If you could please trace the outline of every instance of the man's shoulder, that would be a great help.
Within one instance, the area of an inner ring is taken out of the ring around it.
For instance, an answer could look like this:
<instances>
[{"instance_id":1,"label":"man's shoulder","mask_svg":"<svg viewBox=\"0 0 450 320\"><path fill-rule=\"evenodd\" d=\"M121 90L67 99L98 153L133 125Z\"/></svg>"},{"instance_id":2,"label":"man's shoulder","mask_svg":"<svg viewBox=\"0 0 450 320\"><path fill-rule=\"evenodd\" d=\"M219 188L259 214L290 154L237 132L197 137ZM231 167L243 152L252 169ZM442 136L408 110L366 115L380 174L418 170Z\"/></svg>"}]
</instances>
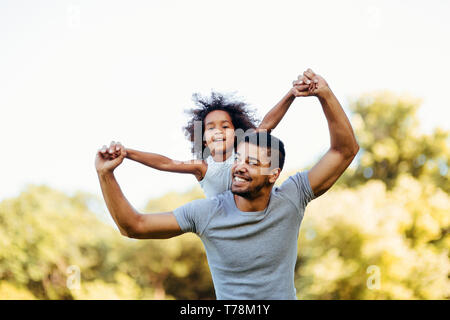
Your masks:
<instances>
[{"instance_id":1,"label":"man's shoulder","mask_svg":"<svg viewBox=\"0 0 450 320\"><path fill-rule=\"evenodd\" d=\"M229 202L232 197L232 192L228 190L208 198L198 199L188 202L193 206L207 208L210 210L214 208L219 208L223 206L227 202Z\"/></svg>"},{"instance_id":2,"label":"man's shoulder","mask_svg":"<svg viewBox=\"0 0 450 320\"><path fill-rule=\"evenodd\" d=\"M210 198L198 199L189 202L182 206L177 208L173 212L181 228L185 232L194 232L200 235L204 233L208 225L213 218L222 212L224 212L225 204L230 195L225 192Z\"/></svg>"},{"instance_id":3,"label":"man's shoulder","mask_svg":"<svg viewBox=\"0 0 450 320\"><path fill-rule=\"evenodd\" d=\"M281 197L285 198L289 200L293 203L300 209L306 207L307 203L315 198L314 194L311 188L308 175L308 170L304 170L296 173L290 176L276 189L276 193Z\"/></svg>"},{"instance_id":4,"label":"man's shoulder","mask_svg":"<svg viewBox=\"0 0 450 320\"><path fill-rule=\"evenodd\" d=\"M277 191L284 191L284 192L289 189L289 185L298 185L300 181L301 181L308 177L307 173L309 172L305 171L299 171L289 176L277 187L276 188Z\"/></svg>"}]
</instances>

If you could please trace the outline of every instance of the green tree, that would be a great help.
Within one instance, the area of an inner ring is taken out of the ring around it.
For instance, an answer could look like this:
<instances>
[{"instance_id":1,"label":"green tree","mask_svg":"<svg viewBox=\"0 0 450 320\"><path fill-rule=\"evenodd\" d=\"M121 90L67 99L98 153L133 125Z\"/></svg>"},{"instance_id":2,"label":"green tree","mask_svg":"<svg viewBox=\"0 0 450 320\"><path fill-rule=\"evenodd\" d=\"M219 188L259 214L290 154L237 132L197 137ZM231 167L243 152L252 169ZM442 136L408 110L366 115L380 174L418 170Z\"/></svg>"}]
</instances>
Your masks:
<instances>
[{"instance_id":1,"label":"green tree","mask_svg":"<svg viewBox=\"0 0 450 320\"><path fill-rule=\"evenodd\" d=\"M357 158L357 165L355 169L348 169L339 181L340 185L354 187L374 179L382 180L389 190L393 188L399 175L407 173L415 178L429 180L446 192L450 192L450 174L449 170L450 162L450 138L449 131L437 128L429 135L419 133L419 119L416 112L420 106L420 100L405 96L399 96L387 91L366 94L351 102L350 107L353 113L352 122L358 142L361 148Z\"/></svg>"},{"instance_id":2,"label":"green tree","mask_svg":"<svg viewBox=\"0 0 450 320\"><path fill-rule=\"evenodd\" d=\"M44 186L30 186L17 197L4 200L0 203L0 299L32 298L41 299L67 299L142 298L145 292L139 288L127 274L120 272L119 267L127 261L121 261L121 252L129 250L131 243L123 240L113 228L99 221L89 209L88 204L96 199L82 192L71 196Z\"/></svg>"},{"instance_id":3,"label":"green tree","mask_svg":"<svg viewBox=\"0 0 450 320\"><path fill-rule=\"evenodd\" d=\"M330 192L313 201L308 205L300 233L298 262L296 273L296 285L300 299L450 299L450 262L449 258L450 236L440 231L450 228L450 196L431 183L423 183L408 175L401 175L393 189L388 191L384 183L378 180L371 181L353 190L346 189Z\"/></svg>"}]
</instances>

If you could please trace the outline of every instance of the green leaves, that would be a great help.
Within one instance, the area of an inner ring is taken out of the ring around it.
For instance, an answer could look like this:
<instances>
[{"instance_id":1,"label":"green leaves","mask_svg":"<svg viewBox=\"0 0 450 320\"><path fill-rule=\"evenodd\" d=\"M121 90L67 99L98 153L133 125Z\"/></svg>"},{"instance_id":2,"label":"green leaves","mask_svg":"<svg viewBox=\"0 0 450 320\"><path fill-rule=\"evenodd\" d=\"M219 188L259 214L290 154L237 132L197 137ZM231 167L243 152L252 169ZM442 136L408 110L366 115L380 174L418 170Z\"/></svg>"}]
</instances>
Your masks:
<instances>
[{"instance_id":1,"label":"green leaves","mask_svg":"<svg viewBox=\"0 0 450 320\"><path fill-rule=\"evenodd\" d=\"M393 188L400 174L407 173L418 179L430 180L437 186L445 191L450 193L450 174L448 170L450 163L450 148L449 143L450 135L448 131L437 128L429 135L419 132L419 119L416 112L420 106L421 101L407 96L396 95L387 91L363 95L350 103L350 108L353 112L352 121L358 142L361 148L359 154L356 168L349 169L339 181L339 184L354 188L372 179L378 179L383 181L389 189Z\"/></svg>"}]
</instances>

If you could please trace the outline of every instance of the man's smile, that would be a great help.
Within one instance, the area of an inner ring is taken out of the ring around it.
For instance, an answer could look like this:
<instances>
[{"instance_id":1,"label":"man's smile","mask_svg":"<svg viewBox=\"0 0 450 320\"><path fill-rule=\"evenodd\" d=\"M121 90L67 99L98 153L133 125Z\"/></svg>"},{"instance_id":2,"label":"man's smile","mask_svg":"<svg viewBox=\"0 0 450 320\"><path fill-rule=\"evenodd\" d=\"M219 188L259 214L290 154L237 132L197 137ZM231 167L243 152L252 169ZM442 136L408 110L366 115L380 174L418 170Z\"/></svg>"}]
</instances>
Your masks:
<instances>
[{"instance_id":1,"label":"man's smile","mask_svg":"<svg viewBox=\"0 0 450 320\"><path fill-rule=\"evenodd\" d=\"M233 177L233 182L242 183L248 182L252 180L251 178L246 176L240 175L238 175L234 174Z\"/></svg>"}]
</instances>

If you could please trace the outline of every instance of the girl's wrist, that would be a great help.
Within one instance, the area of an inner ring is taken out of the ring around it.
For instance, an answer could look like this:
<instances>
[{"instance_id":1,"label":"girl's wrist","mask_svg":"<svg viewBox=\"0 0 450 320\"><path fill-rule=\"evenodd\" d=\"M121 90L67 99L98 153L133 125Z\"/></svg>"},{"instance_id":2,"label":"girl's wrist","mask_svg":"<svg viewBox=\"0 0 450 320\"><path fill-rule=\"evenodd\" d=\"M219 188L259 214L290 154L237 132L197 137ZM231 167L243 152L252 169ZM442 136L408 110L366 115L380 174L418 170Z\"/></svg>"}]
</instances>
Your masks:
<instances>
[{"instance_id":1,"label":"girl's wrist","mask_svg":"<svg viewBox=\"0 0 450 320\"><path fill-rule=\"evenodd\" d=\"M126 154L126 158L131 159L132 157L132 151L134 150L127 148L125 148Z\"/></svg>"}]
</instances>

